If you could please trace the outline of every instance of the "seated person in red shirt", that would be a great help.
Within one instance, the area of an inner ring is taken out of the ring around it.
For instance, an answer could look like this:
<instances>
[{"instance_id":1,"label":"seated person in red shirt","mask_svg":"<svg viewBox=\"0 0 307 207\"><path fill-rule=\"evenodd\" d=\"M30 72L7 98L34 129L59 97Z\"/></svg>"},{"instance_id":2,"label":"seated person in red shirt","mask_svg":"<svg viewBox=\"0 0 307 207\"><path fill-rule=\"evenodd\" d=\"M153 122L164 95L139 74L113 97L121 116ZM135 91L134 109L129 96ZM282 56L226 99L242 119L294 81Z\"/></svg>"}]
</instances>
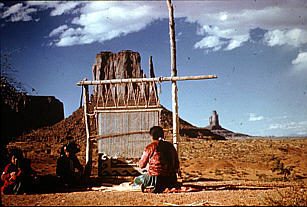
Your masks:
<instances>
[{"instance_id":1,"label":"seated person in red shirt","mask_svg":"<svg viewBox=\"0 0 307 207\"><path fill-rule=\"evenodd\" d=\"M22 179L23 173L19 166L19 162L21 161L22 157L22 152L16 149L13 149L10 153L10 158L11 162L7 165L6 166L1 176L1 179L4 183L2 187L1 188L1 193L8 194L19 194L21 193Z\"/></svg>"},{"instance_id":2,"label":"seated person in red shirt","mask_svg":"<svg viewBox=\"0 0 307 207\"><path fill-rule=\"evenodd\" d=\"M150 189L150 192L159 193L163 192L167 188L171 188L178 187L177 177L177 173L179 173L179 162L178 155L174 146L170 143L163 140L164 136L163 129L159 126L155 126L150 129L150 136L152 143L147 145L139 162L139 167L142 168L146 167L147 164L149 164L148 173L135 178L134 183L137 184L141 184L142 189L143 193L145 188Z\"/></svg>"}]
</instances>

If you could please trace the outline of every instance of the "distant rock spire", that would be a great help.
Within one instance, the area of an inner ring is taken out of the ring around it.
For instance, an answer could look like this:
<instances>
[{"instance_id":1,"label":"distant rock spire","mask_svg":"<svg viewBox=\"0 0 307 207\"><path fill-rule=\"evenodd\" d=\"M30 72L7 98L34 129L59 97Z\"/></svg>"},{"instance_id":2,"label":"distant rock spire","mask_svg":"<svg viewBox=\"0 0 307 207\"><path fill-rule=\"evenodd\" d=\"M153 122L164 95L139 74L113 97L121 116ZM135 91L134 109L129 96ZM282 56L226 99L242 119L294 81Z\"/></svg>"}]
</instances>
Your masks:
<instances>
[{"instance_id":1,"label":"distant rock spire","mask_svg":"<svg viewBox=\"0 0 307 207\"><path fill-rule=\"evenodd\" d=\"M153 67L152 56L150 56L149 61L149 70L150 78L155 78L154 69Z\"/></svg>"},{"instance_id":2,"label":"distant rock spire","mask_svg":"<svg viewBox=\"0 0 307 207\"><path fill-rule=\"evenodd\" d=\"M244 134L233 132L229 130L222 127L219 123L219 118L217 113L214 109L214 111L212 111L212 115L209 118L209 123L211 124L204 128L208 129L215 134L222 136L226 138L231 137L249 137L249 135L245 134Z\"/></svg>"},{"instance_id":3,"label":"distant rock spire","mask_svg":"<svg viewBox=\"0 0 307 207\"><path fill-rule=\"evenodd\" d=\"M219 125L219 121L217 112L215 110L212 112L212 116L209 117L210 129L221 129L221 126Z\"/></svg>"}]
</instances>

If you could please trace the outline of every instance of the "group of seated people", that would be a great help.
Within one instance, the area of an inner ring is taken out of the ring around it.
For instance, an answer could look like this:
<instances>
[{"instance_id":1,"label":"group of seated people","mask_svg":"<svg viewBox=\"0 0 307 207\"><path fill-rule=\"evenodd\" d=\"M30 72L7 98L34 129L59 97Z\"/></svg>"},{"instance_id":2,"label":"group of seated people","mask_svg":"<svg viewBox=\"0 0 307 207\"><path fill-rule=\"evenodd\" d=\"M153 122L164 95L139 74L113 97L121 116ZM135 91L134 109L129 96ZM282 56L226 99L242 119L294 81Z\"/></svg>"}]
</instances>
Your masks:
<instances>
[{"instance_id":1,"label":"group of seated people","mask_svg":"<svg viewBox=\"0 0 307 207\"><path fill-rule=\"evenodd\" d=\"M151 143L145 148L141 158L138 164L142 169L148 165L148 172L135 178L133 184L141 186L142 191L145 192L161 193L166 189L180 187L180 185L177 181L177 178L180 173L179 168L179 161L177 151L171 143L164 141L164 134L163 129L159 126L155 126L150 129L150 135ZM22 156L22 152L17 150L12 150L10 154L10 163L5 168L1 176L2 183L1 192L5 194L18 194L23 193L33 180L34 174L30 166L29 159L28 161ZM79 161L76 155L80 150L75 142L70 142L69 144L65 145L61 148L60 156L57 160L56 173L62 186L69 187L77 187L84 184L84 169L82 165Z\"/></svg>"},{"instance_id":2,"label":"group of seated people","mask_svg":"<svg viewBox=\"0 0 307 207\"><path fill-rule=\"evenodd\" d=\"M33 187L34 180L36 179L36 172L32 170L30 162L30 160L26 158L24 158L21 150L16 148L12 148L9 154L9 162L5 167L1 175L1 183L2 181L1 193L8 194L20 194L31 191Z\"/></svg>"},{"instance_id":3,"label":"group of seated people","mask_svg":"<svg viewBox=\"0 0 307 207\"><path fill-rule=\"evenodd\" d=\"M22 194L31 192L35 191L39 184L40 184L36 170L35 172L31 167L30 159L24 158L21 150L17 148L12 148L9 153L9 159L8 163L5 167L1 175L1 193L6 194ZM76 155L80 150L75 142L71 142L61 148L60 156L57 160L56 172L60 186L67 187L77 187L81 185L83 180L83 166L79 161Z\"/></svg>"}]
</instances>

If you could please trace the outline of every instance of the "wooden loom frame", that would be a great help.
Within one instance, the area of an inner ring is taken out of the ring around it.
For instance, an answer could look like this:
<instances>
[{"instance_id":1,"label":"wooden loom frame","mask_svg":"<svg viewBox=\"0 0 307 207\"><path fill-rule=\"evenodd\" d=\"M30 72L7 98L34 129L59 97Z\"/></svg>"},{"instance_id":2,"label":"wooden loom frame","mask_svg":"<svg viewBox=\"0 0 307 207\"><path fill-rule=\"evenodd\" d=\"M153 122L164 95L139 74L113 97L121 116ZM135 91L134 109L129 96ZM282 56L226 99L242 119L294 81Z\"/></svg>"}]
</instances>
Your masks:
<instances>
[{"instance_id":1,"label":"wooden loom frame","mask_svg":"<svg viewBox=\"0 0 307 207\"><path fill-rule=\"evenodd\" d=\"M170 41L171 63L171 77L147 78L141 78L121 79L90 81L84 80L76 84L83 87L84 111L86 131L86 172L86 176L90 176L92 165L92 155L91 140L89 126L89 115L88 111L89 95L88 85L113 84L120 84L125 82L129 83L148 82L155 82L172 81L172 100L173 122L173 143L179 156L179 125L178 106L177 85L176 81L189 80L214 79L218 77L215 75L193 76L177 77L176 59L176 46L175 31L174 14L173 5L171 0L166 0L168 5L169 13L169 29Z\"/></svg>"},{"instance_id":2,"label":"wooden loom frame","mask_svg":"<svg viewBox=\"0 0 307 207\"><path fill-rule=\"evenodd\" d=\"M76 84L83 87L84 111L85 120L86 134L86 168L89 172L88 173L90 176L92 161L92 145L91 143L93 139L107 138L108 136L104 137L96 136L91 136L89 128L90 125L89 120L90 115L88 110L89 106L89 85L101 85L131 83L145 83L152 82L150 83L170 81L174 82L175 81L196 80L209 79L213 79L217 78L216 75L202 75L200 76L196 76L174 77L170 77L148 78L139 78L121 79L103 80L89 81L85 79L82 81ZM133 105L135 106L128 105L119 107L115 105L110 107L111 106L96 107L96 109L101 110L108 110L112 111L117 110L126 110L131 111L129 110L147 109L156 108L160 106L159 100L157 96L158 104L150 106L151 105ZM178 152L178 147L179 141L178 137L179 133L175 135L175 139L173 133L173 143L177 148ZM176 120L173 119L173 125L176 124ZM175 101L177 102L177 98ZM109 96L104 96L107 97ZM111 135L114 136L116 135Z\"/></svg>"}]
</instances>

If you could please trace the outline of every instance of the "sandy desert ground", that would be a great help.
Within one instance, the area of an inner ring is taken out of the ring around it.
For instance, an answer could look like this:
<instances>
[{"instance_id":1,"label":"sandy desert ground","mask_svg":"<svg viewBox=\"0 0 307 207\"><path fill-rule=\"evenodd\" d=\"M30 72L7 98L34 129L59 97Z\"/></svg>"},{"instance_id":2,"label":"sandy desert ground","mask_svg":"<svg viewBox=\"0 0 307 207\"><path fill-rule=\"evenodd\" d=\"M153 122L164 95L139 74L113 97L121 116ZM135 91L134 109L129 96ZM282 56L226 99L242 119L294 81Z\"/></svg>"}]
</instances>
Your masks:
<instances>
[{"instance_id":1,"label":"sandy desert ground","mask_svg":"<svg viewBox=\"0 0 307 207\"><path fill-rule=\"evenodd\" d=\"M192 187L199 190L196 192L152 194L138 192L111 190L92 190L88 188L73 189L66 191L54 187L56 161L60 147L59 143L51 141L35 142L19 142L11 143L8 147L22 147L27 157L32 159L32 168L38 172L44 179L45 185L40 192L26 195L2 195L1 201L4 206L70 206L79 205L84 206L88 205L121 206L144 205L149 206L162 205L166 206L185 205L203 206L248 205L265 205L269 206L276 205L296 205L307 206L307 138L278 140L268 139L251 139L239 140L211 141L200 139L183 138L179 148L183 181L183 185ZM97 163L94 159L94 167L91 182L92 186L116 186L120 185L120 180L111 180L97 178ZM81 162L85 163L84 145L78 156ZM127 182L132 180L124 180Z\"/></svg>"}]
</instances>

